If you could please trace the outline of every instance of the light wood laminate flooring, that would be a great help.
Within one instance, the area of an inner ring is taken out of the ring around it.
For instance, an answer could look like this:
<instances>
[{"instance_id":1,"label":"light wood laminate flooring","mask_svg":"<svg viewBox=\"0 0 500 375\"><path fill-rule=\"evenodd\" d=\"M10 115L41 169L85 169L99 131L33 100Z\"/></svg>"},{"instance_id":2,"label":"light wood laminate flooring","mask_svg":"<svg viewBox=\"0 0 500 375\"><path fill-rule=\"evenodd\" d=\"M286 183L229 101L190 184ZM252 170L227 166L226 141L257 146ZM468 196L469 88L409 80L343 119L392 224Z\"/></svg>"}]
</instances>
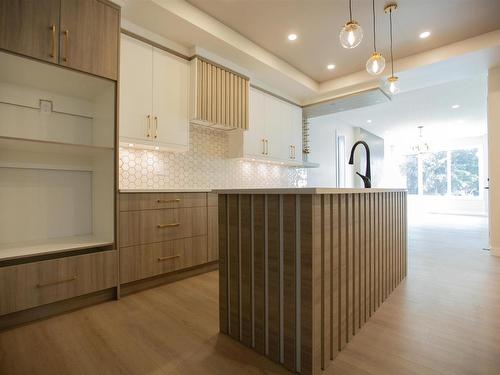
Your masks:
<instances>
[{"instance_id":1,"label":"light wood laminate flooring","mask_svg":"<svg viewBox=\"0 0 500 375\"><path fill-rule=\"evenodd\" d=\"M486 218L430 215L413 222L410 228L409 267L408 276L335 360L324 374L500 374L500 260L481 250L487 243ZM218 332L218 272L205 274L124 297L119 301L108 302L5 331L0 333L0 375L31 374L83 374L202 375L289 374L286 370Z\"/></svg>"}]
</instances>

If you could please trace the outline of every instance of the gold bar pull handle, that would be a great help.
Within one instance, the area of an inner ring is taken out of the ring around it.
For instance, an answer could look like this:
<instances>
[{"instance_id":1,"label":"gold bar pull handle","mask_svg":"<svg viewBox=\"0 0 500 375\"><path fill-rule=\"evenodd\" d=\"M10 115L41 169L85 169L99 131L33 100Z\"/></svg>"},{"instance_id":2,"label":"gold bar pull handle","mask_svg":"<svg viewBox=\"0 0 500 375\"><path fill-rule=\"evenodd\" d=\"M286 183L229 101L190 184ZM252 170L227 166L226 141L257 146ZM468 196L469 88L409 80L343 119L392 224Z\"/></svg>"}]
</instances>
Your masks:
<instances>
[{"instance_id":1,"label":"gold bar pull handle","mask_svg":"<svg viewBox=\"0 0 500 375\"><path fill-rule=\"evenodd\" d=\"M151 137L151 116L149 113L147 116L147 130L146 137L149 138Z\"/></svg>"},{"instance_id":2,"label":"gold bar pull handle","mask_svg":"<svg viewBox=\"0 0 500 375\"><path fill-rule=\"evenodd\" d=\"M64 54L62 58L62 61L67 62L68 60L68 53L69 35L69 30L65 29L67 30L63 30L64 40Z\"/></svg>"},{"instance_id":3,"label":"gold bar pull handle","mask_svg":"<svg viewBox=\"0 0 500 375\"><path fill-rule=\"evenodd\" d=\"M154 117L155 133L154 138L157 139L158 137L158 117L156 116Z\"/></svg>"},{"instance_id":4,"label":"gold bar pull handle","mask_svg":"<svg viewBox=\"0 0 500 375\"><path fill-rule=\"evenodd\" d=\"M177 254L177 255L162 257L158 257L157 260L159 262L170 260L172 260L180 257L180 254Z\"/></svg>"},{"instance_id":5,"label":"gold bar pull handle","mask_svg":"<svg viewBox=\"0 0 500 375\"><path fill-rule=\"evenodd\" d=\"M73 277L56 281L45 283L39 283L35 286L38 288L60 284L75 281L77 278L76 274L75 276L73 276Z\"/></svg>"},{"instance_id":6,"label":"gold bar pull handle","mask_svg":"<svg viewBox=\"0 0 500 375\"><path fill-rule=\"evenodd\" d=\"M180 202L180 198L177 198L173 199L157 199L157 203L176 203Z\"/></svg>"},{"instance_id":7,"label":"gold bar pull handle","mask_svg":"<svg viewBox=\"0 0 500 375\"><path fill-rule=\"evenodd\" d=\"M169 223L167 224L158 224L157 227L158 228L160 229L165 228L179 227L180 225L180 223Z\"/></svg>"},{"instance_id":8,"label":"gold bar pull handle","mask_svg":"<svg viewBox=\"0 0 500 375\"><path fill-rule=\"evenodd\" d=\"M265 140L266 146L266 150L265 154L268 155L269 153L269 143L267 139Z\"/></svg>"},{"instance_id":9,"label":"gold bar pull handle","mask_svg":"<svg viewBox=\"0 0 500 375\"><path fill-rule=\"evenodd\" d=\"M265 139L262 139L262 154L265 155L266 153L265 149L266 149L265 143Z\"/></svg>"},{"instance_id":10,"label":"gold bar pull handle","mask_svg":"<svg viewBox=\"0 0 500 375\"><path fill-rule=\"evenodd\" d=\"M51 33L51 51L49 55L52 59L53 58L55 57L56 41L55 42L56 34L56 27L55 25L51 25L50 27Z\"/></svg>"}]
</instances>

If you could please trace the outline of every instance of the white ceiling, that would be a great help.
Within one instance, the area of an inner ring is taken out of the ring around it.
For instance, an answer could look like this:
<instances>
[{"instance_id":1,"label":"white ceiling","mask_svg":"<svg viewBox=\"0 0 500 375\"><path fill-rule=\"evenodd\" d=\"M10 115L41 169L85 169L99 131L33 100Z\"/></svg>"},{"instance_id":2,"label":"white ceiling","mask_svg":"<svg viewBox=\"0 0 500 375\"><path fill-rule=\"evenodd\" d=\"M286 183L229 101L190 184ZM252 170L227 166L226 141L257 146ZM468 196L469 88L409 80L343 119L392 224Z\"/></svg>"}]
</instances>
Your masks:
<instances>
[{"instance_id":1,"label":"white ceiling","mask_svg":"<svg viewBox=\"0 0 500 375\"><path fill-rule=\"evenodd\" d=\"M354 126L363 128L385 139L391 144L404 143L409 140L413 141L418 134L417 126L423 125L426 138L435 141L481 136L487 134L487 79L485 75L481 75L406 92L394 97L391 102L330 115L332 126L337 121ZM461 107L455 109L451 107L456 104Z\"/></svg>"},{"instance_id":2,"label":"white ceiling","mask_svg":"<svg viewBox=\"0 0 500 375\"><path fill-rule=\"evenodd\" d=\"M340 46L338 38L339 31L348 16L347 0L187 0L193 5L280 58L315 80L321 82L363 70L366 61L372 51L373 38L372 33L371 0L353 0L353 13L364 29L364 39L360 46L353 50L345 50ZM488 32L500 28L500 0L398 0L399 8L394 17L395 43L395 58L402 58ZM380 51L388 58L389 40L388 36L389 24L388 16L382 11L386 1L376 0L377 26L377 43ZM431 31L432 35L426 40L419 39L418 34L425 30ZM291 32L297 33L299 37L295 42L289 42L286 37ZM336 69L332 71L325 69L328 63L336 64Z\"/></svg>"}]
</instances>

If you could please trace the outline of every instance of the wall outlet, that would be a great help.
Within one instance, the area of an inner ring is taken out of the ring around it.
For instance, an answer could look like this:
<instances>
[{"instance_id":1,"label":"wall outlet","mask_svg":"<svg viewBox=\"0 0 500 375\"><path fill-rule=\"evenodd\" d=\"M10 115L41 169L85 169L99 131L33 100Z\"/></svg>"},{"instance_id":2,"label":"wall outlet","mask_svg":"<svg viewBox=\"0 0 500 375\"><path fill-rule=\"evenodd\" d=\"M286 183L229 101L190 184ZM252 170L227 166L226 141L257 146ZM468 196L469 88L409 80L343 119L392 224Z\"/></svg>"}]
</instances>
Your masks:
<instances>
[{"instance_id":1,"label":"wall outlet","mask_svg":"<svg viewBox=\"0 0 500 375\"><path fill-rule=\"evenodd\" d=\"M40 99L40 110L42 114L48 114L52 113L53 107L53 103L51 102L53 101Z\"/></svg>"}]
</instances>

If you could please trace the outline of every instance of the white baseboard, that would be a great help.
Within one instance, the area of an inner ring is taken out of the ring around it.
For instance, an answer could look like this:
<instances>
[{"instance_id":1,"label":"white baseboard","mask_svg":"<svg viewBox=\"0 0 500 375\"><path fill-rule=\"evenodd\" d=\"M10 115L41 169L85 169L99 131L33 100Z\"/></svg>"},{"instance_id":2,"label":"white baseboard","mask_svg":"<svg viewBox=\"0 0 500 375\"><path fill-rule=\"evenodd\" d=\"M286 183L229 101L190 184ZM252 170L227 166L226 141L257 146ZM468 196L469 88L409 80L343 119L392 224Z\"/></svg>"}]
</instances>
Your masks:
<instances>
[{"instance_id":1,"label":"white baseboard","mask_svg":"<svg viewBox=\"0 0 500 375\"><path fill-rule=\"evenodd\" d=\"M491 255L500 257L500 248L498 247L494 247L492 246L490 250L490 253Z\"/></svg>"}]
</instances>

